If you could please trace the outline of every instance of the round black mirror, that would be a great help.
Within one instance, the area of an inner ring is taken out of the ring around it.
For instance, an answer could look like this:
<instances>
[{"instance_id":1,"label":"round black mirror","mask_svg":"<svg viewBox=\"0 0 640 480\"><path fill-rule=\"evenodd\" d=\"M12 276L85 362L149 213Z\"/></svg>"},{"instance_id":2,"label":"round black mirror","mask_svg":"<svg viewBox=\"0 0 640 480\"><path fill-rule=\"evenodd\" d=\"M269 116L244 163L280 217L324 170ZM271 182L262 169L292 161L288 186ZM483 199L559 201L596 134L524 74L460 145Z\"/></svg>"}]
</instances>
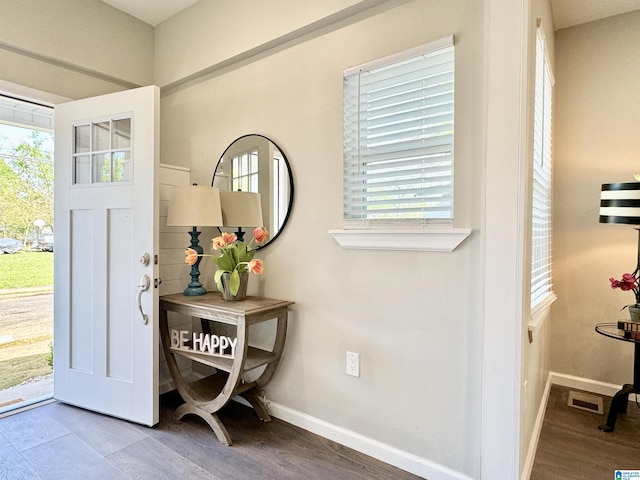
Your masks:
<instances>
[{"instance_id":1,"label":"round black mirror","mask_svg":"<svg viewBox=\"0 0 640 480\"><path fill-rule=\"evenodd\" d=\"M212 180L212 186L218 187L221 192L228 191L254 192L260 194L263 225L255 225L265 227L269 232L269 240L257 248L263 248L272 243L283 230L288 220L292 208L294 193L294 188L292 172L287 158L282 149L274 142L265 136L256 134L249 134L240 137L233 141L225 150L217 163ZM235 231L234 227L229 227L229 231Z\"/></svg>"}]
</instances>

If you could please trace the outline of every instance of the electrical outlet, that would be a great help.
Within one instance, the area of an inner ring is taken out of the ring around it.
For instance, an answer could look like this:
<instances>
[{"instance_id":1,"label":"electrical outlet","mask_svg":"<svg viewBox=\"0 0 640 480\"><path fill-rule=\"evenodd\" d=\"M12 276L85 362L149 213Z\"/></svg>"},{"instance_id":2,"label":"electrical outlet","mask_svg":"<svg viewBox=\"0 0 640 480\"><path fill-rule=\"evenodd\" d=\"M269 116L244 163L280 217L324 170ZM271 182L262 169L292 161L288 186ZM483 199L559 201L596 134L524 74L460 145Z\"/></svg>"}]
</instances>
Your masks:
<instances>
[{"instance_id":1,"label":"electrical outlet","mask_svg":"<svg viewBox=\"0 0 640 480\"><path fill-rule=\"evenodd\" d=\"M346 373L353 376L358 377L360 376L359 354L347 351L346 354Z\"/></svg>"}]
</instances>

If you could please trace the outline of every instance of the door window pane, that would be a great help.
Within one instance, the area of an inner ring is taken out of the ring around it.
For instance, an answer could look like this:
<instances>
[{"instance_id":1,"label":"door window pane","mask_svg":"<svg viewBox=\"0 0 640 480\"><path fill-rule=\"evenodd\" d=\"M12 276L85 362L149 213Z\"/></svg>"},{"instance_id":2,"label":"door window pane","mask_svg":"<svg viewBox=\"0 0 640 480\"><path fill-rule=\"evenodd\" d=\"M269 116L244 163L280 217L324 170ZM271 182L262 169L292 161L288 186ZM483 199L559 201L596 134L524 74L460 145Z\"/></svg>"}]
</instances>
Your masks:
<instances>
[{"instance_id":1,"label":"door window pane","mask_svg":"<svg viewBox=\"0 0 640 480\"><path fill-rule=\"evenodd\" d=\"M132 181L132 117L125 118L114 118L82 125L75 125L73 129L74 135L73 143L74 149L72 161L74 184L93 184Z\"/></svg>"},{"instance_id":2,"label":"door window pane","mask_svg":"<svg viewBox=\"0 0 640 480\"><path fill-rule=\"evenodd\" d=\"M82 125L74 127L75 144L74 148L75 153L85 153L90 151L90 125Z\"/></svg>"},{"instance_id":3,"label":"door window pane","mask_svg":"<svg viewBox=\"0 0 640 480\"><path fill-rule=\"evenodd\" d=\"M130 117L125 119L115 120L113 121L112 144L111 148L115 149L130 148L131 136L131 121Z\"/></svg>"},{"instance_id":4,"label":"door window pane","mask_svg":"<svg viewBox=\"0 0 640 480\"><path fill-rule=\"evenodd\" d=\"M80 155L75 157L74 162L74 184L86 184L90 183L90 157L87 155Z\"/></svg>"},{"instance_id":5,"label":"door window pane","mask_svg":"<svg viewBox=\"0 0 640 480\"><path fill-rule=\"evenodd\" d=\"M108 153L101 154L95 154L91 157L93 158L92 166L94 174L93 183L107 183L111 182L111 163L110 159L111 155Z\"/></svg>"},{"instance_id":6,"label":"door window pane","mask_svg":"<svg viewBox=\"0 0 640 480\"><path fill-rule=\"evenodd\" d=\"M131 180L131 170L129 158L130 152L126 151L119 151L113 153L112 158L112 182L123 182Z\"/></svg>"},{"instance_id":7,"label":"door window pane","mask_svg":"<svg viewBox=\"0 0 640 480\"><path fill-rule=\"evenodd\" d=\"M108 150L110 147L110 122L101 122L93 125L93 151L97 151Z\"/></svg>"}]
</instances>

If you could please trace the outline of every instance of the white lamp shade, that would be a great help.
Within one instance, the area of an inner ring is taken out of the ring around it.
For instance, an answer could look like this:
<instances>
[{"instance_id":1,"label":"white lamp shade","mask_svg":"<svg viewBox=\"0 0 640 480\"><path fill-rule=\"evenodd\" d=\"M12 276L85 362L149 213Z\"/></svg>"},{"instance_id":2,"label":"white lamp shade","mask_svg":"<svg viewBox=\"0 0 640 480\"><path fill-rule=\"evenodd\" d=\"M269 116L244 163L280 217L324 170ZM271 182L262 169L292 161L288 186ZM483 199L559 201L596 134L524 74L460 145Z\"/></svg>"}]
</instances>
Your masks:
<instances>
[{"instance_id":1,"label":"white lamp shade","mask_svg":"<svg viewBox=\"0 0 640 480\"><path fill-rule=\"evenodd\" d=\"M263 226L261 203L261 197L259 193L234 191L223 192L220 193L224 226L229 227L259 227Z\"/></svg>"},{"instance_id":2,"label":"white lamp shade","mask_svg":"<svg viewBox=\"0 0 640 480\"><path fill-rule=\"evenodd\" d=\"M188 186L174 187L172 196L169 205L167 219L167 226L188 226L192 227L201 226L223 226L223 221L219 189L215 187L194 185Z\"/></svg>"}]
</instances>

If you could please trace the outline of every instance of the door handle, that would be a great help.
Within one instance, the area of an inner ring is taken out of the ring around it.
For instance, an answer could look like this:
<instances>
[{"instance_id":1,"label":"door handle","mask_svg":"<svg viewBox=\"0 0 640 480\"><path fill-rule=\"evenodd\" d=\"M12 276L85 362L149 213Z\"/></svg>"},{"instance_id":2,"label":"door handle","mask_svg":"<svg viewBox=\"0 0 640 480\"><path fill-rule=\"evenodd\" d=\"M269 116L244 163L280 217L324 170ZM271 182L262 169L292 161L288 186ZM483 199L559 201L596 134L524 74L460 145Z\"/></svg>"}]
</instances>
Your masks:
<instances>
[{"instance_id":1,"label":"door handle","mask_svg":"<svg viewBox=\"0 0 640 480\"><path fill-rule=\"evenodd\" d=\"M141 298L142 294L149 289L150 285L150 277L146 274L140 277L138 286L139 290L137 294L137 302L140 313L142 317L143 324L147 325L148 321L148 315L144 313L143 308L141 302Z\"/></svg>"}]
</instances>

